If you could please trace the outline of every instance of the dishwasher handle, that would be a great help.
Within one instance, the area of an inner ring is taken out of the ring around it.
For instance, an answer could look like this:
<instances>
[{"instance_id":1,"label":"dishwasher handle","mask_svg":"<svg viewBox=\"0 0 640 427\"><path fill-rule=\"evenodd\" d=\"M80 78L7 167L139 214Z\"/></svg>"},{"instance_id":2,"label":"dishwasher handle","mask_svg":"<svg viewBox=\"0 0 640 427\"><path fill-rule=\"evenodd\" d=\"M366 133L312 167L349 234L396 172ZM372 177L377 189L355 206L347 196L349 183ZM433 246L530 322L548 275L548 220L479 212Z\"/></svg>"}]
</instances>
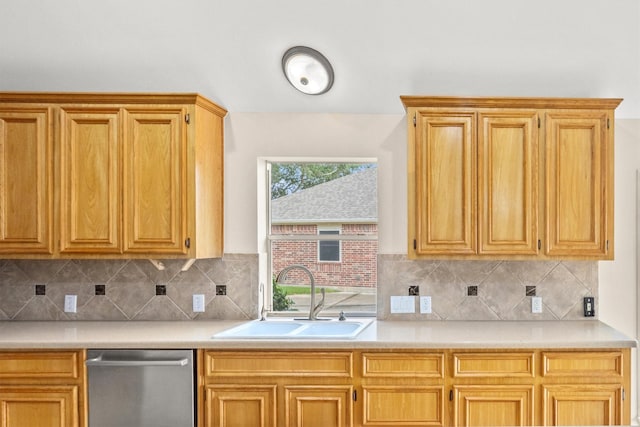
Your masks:
<instances>
[{"instance_id":1,"label":"dishwasher handle","mask_svg":"<svg viewBox=\"0 0 640 427\"><path fill-rule=\"evenodd\" d=\"M189 358L167 359L103 359L103 355L99 355L98 357L87 359L84 365L88 366L134 367L151 366L186 366L189 362Z\"/></svg>"}]
</instances>

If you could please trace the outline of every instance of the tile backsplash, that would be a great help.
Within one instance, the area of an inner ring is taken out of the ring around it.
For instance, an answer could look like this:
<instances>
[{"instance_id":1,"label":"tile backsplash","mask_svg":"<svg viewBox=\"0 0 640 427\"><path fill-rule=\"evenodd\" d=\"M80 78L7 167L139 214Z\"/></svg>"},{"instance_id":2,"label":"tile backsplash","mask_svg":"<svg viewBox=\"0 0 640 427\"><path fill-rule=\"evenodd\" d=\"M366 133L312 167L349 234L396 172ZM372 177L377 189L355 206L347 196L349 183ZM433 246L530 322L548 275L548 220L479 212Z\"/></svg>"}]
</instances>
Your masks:
<instances>
[{"instance_id":1,"label":"tile backsplash","mask_svg":"<svg viewBox=\"0 0 640 427\"><path fill-rule=\"evenodd\" d=\"M413 320L583 320L583 296L598 296L598 261L467 261L409 260L405 255L378 255L378 300L377 319ZM389 304L391 295L408 295L409 286L418 286L419 295L432 296L432 314L420 314L416 303L416 314L391 314ZM543 306L542 313L531 314L531 297L534 292L536 296L542 297Z\"/></svg>"},{"instance_id":2,"label":"tile backsplash","mask_svg":"<svg viewBox=\"0 0 640 427\"><path fill-rule=\"evenodd\" d=\"M258 318L258 256L253 254L226 254L222 259L198 259L188 271L182 272L183 260L162 260L165 270L159 270L146 260L0 260L0 320L187 320L210 319L244 320ZM598 295L598 261L411 261L404 255L383 255L378 256L377 314L379 319L410 320L544 320L553 319L570 320L583 319L582 297ZM420 295L432 297L432 314L391 314L389 308L390 295L408 295L409 286ZM192 308L192 294L205 294L205 313L193 313ZM77 313L64 313L64 295L77 295ZM542 297L543 309L541 314L531 314L531 294Z\"/></svg>"},{"instance_id":3,"label":"tile backsplash","mask_svg":"<svg viewBox=\"0 0 640 427\"><path fill-rule=\"evenodd\" d=\"M197 260L188 271L181 272L185 260L163 260L164 270L159 270L147 260L0 260L0 320L175 320L216 319L241 320L258 318L258 255L230 254L220 259L207 259ZM192 294L205 294L205 313L192 312ZM77 313L64 313L64 295L77 295Z\"/></svg>"}]
</instances>

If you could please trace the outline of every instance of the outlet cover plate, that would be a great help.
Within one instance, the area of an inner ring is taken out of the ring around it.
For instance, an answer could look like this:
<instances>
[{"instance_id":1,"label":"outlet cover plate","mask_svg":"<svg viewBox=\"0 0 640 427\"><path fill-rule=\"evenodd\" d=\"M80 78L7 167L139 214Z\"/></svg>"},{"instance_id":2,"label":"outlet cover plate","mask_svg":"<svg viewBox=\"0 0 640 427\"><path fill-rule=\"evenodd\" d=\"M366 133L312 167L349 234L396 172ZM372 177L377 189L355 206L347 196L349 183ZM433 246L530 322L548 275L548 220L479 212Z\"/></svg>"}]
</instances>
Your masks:
<instances>
[{"instance_id":1,"label":"outlet cover plate","mask_svg":"<svg viewBox=\"0 0 640 427\"><path fill-rule=\"evenodd\" d=\"M71 313L76 313L77 311L77 295L65 295L64 304L64 312Z\"/></svg>"},{"instance_id":2,"label":"outlet cover plate","mask_svg":"<svg viewBox=\"0 0 640 427\"><path fill-rule=\"evenodd\" d=\"M542 297L534 296L536 297L531 297L531 312L535 314L539 314L542 313L543 309L542 301Z\"/></svg>"},{"instance_id":3,"label":"outlet cover plate","mask_svg":"<svg viewBox=\"0 0 640 427\"><path fill-rule=\"evenodd\" d=\"M432 307L431 296L421 296L420 299L420 313L424 314L428 314L432 313Z\"/></svg>"},{"instance_id":4,"label":"outlet cover plate","mask_svg":"<svg viewBox=\"0 0 640 427\"><path fill-rule=\"evenodd\" d=\"M193 312L199 313L200 312L205 312L205 295L203 294L194 294L193 297Z\"/></svg>"},{"instance_id":5,"label":"outlet cover plate","mask_svg":"<svg viewBox=\"0 0 640 427\"><path fill-rule=\"evenodd\" d=\"M415 296L390 296L390 313L415 313Z\"/></svg>"}]
</instances>

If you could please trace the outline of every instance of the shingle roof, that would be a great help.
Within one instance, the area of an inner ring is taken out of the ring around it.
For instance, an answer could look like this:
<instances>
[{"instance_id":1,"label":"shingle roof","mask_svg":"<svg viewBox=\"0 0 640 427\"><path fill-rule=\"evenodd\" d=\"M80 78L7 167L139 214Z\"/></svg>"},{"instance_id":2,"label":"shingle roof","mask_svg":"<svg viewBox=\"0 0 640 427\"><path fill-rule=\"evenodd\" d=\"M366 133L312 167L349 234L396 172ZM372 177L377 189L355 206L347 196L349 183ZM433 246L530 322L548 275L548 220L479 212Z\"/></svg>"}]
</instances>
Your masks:
<instances>
[{"instance_id":1,"label":"shingle roof","mask_svg":"<svg viewBox=\"0 0 640 427\"><path fill-rule=\"evenodd\" d=\"M349 175L272 200L271 204L272 218L272 223L277 224L308 223L372 223L377 222L377 168L369 168L357 173Z\"/></svg>"}]
</instances>

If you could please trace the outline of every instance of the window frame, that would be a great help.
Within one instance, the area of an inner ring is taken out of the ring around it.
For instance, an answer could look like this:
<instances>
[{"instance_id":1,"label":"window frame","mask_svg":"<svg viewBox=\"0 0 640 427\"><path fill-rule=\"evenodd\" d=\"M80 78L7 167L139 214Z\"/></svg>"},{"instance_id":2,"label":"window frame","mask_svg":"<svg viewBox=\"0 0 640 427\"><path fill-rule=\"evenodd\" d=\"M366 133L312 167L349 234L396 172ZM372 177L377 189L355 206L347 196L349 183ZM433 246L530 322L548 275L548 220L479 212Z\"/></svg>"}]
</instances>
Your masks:
<instances>
[{"instance_id":1,"label":"window frame","mask_svg":"<svg viewBox=\"0 0 640 427\"><path fill-rule=\"evenodd\" d=\"M317 243L317 261L320 263L342 263L342 241L338 238L334 240L329 240L319 239ZM324 244L334 244L337 243L338 259L332 259L328 260L326 259L322 259L321 254L322 253L321 249ZM317 235L336 235L340 236L342 233L340 226L327 226L317 225Z\"/></svg>"},{"instance_id":2,"label":"window frame","mask_svg":"<svg viewBox=\"0 0 640 427\"><path fill-rule=\"evenodd\" d=\"M379 159L371 157L343 157L339 158L325 157L288 157L271 156L257 158L258 180L257 203L258 225L258 269L259 283L258 294L259 300L258 313L268 312L270 316L281 317L293 317L300 314L293 311L273 311L272 263L271 242L281 240L336 240L335 235L304 234L288 235L272 235L271 230L271 165L279 163L348 163L375 164L379 166ZM339 242L352 240L363 241L379 240L379 235L356 235L339 233ZM374 308L371 312L344 313L356 317L376 317L378 308Z\"/></svg>"}]
</instances>

